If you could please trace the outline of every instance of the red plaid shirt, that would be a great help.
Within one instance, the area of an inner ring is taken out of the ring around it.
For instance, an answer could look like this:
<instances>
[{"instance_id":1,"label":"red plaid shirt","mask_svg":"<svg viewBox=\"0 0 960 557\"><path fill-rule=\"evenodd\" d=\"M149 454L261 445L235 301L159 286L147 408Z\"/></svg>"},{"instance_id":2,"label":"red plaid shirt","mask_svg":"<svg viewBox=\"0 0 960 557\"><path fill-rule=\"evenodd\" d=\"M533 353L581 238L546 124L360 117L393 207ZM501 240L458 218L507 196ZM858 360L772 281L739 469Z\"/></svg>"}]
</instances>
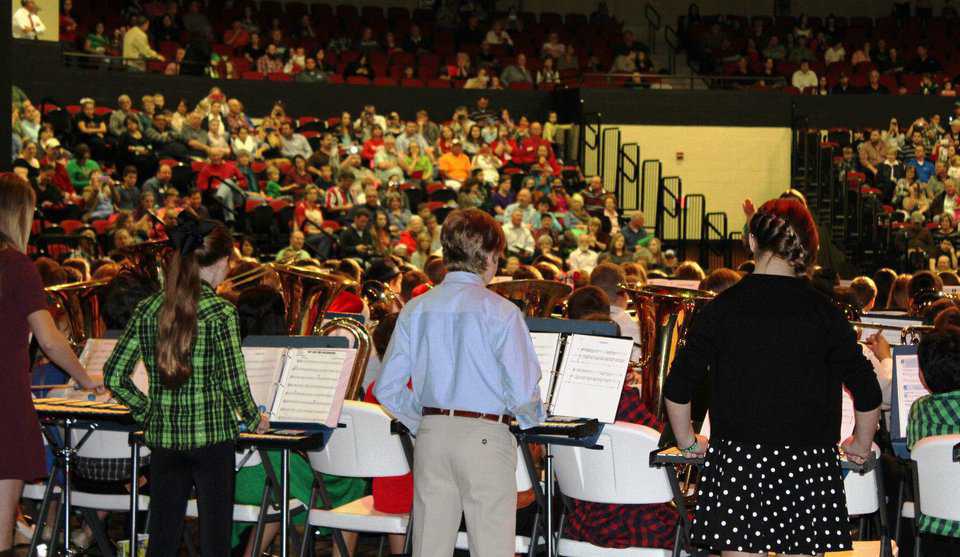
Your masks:
<instances>
[{"instance_id":1,"label":"red plaid shirt","mask_svg":"<svg viewBox=\"0 0 960 557\"><path fill-rule=\"evenodd\" d=\"M564 530L564 537L587 542L599 547L618 548L639 547L672 549L678 516L676 508L670 504L623 505L588 502L571 499L572 509ZM616 417L617 421L635 423L662 431L662 426L641 400L638 389L626 386L621 397Z\"/></svg>"}]
</instances>

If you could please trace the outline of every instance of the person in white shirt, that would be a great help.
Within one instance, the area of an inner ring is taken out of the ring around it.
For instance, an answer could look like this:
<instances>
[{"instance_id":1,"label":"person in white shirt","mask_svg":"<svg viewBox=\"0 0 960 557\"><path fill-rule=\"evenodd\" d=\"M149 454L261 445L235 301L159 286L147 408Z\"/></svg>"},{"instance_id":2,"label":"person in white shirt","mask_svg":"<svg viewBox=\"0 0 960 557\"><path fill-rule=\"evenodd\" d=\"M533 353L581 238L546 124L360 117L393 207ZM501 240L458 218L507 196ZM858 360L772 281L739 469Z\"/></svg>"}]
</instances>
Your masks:
<instances>
[{"instance_id":1,"label":"person in white shirt","mask_svg":"<svg viewBox=\"0 0 960 557\"><path fill-rule=\"evenodd\" d=\"M793 73L792 80L792 86L802 90L806 88L816 88L819 83L816 73L811 70L807 61L802 61L799 69Z\"/></svg>"},{"instance_id":2,"label":"person in white shirt","mask_svg":"<svg viewBox=\"0 0 960 557\"><path fill-rule=\"evenodd\" d=\"M598 287L606 293L610 301L610 317L619 326L621 336L632 338L635 344L634 351L635 359L639 358L639 348L641 341L640 330L638 322L626 313L629 300L621 285L627 282L626 276L621 266L613 263L601 263L594 268L590 275L590 285Z\"/></svg>"},{"instance_id":3,"label":"person in white shirt","mask_svg":"<svg viewBox=\"0 0 960 557\"><path fill-rule=\"evenodd\" d=\"M567 262L571 272L578 271L582 273L590 274L597 265L598 253L590 249L594 239L590 234L582 233L577 238L578 248L570 253L568 257Z\"/></svg>"},{"instance_id":4,"label":"person in white shirt","mask_svg":"<svg viewBox=\"0 0 960 557\"><path fill-rule=\"evenodd\" d=\"M38 14L39 8L34 0L21 0L21 8L17 10L13 16L13 38L38 40L42 34L46 31L45 25L40 18Z\"/></svg>"},{"instance_id":5,"label":"person in white shirt","mask_svg":"<svg viewBox=\"0 0 960 557\"><path fill-rule=\"evenodd\" d=\"M506 254L516 256L526 262L530 261L534 253L535 243L531 232L527 226L523 223L523 211L517 207L510 215L510 222L502 226L506 241Z\"/></svg>"}]
</instances>

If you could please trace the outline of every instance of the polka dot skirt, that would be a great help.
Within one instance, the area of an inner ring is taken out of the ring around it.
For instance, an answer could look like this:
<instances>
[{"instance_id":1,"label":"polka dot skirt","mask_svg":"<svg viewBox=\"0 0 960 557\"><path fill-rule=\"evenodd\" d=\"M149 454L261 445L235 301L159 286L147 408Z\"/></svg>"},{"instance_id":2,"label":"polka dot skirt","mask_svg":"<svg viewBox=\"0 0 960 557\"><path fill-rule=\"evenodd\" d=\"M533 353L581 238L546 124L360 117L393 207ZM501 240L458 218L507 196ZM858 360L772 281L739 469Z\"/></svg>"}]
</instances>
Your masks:
<instances>
[{"instance_id":1,"label":"polka dot skirt","mask_svg":"<svg viewBox=\"0 0 960 557\"><path fill-rule=\"evenodd\" d=\"M811 555L832 551L849 550L852 546L837 447L790 447L740 443L712 439L697 489L697 503L693 525L693 542L716 553L723 550L756 553L770 552Z\"/></svg>"}]
</instances>

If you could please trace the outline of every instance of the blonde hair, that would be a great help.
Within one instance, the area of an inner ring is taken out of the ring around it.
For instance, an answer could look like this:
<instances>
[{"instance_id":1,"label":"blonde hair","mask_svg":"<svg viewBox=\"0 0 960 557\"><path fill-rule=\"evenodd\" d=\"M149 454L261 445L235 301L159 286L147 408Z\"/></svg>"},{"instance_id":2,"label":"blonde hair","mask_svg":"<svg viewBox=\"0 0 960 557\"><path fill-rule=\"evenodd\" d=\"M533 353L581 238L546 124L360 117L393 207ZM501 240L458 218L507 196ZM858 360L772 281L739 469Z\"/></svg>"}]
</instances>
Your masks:
<instances>
[{"instance_id":1,"label":"blonde hair","mask_svg":"<svg viewBox=\"0 0 960 557\"><path fill-rule=\"evenodd\" d=\"M35 193L27 182L15 174L11 173L0 173L0 246L7 244L26 254L33 218L33 213L36 201Z\"/></svg>"}]
</instances>

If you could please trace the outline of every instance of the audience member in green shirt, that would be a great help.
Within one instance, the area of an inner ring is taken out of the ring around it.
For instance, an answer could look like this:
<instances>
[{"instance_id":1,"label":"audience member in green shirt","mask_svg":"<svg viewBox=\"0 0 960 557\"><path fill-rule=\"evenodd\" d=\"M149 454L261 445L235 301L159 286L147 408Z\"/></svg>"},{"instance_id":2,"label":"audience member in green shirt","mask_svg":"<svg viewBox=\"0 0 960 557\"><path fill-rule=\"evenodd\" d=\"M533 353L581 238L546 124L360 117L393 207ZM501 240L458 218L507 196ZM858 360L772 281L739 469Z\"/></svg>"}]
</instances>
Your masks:
<instances>
[{"instance_id":1,"label":"audience member in green shirt","mask_svg":"<svg viewBox=\"0 0 960 557\"><path fill-rule=\"evenodd\" d=\"M78 195L82 195L83 191L89 182L91 173L96 170L100 169L99 164L90 158L90 149L84 144L79 144L75 150L76 158L69 161L66 167L69 177Z\"/></svg>"}]
</instances>

